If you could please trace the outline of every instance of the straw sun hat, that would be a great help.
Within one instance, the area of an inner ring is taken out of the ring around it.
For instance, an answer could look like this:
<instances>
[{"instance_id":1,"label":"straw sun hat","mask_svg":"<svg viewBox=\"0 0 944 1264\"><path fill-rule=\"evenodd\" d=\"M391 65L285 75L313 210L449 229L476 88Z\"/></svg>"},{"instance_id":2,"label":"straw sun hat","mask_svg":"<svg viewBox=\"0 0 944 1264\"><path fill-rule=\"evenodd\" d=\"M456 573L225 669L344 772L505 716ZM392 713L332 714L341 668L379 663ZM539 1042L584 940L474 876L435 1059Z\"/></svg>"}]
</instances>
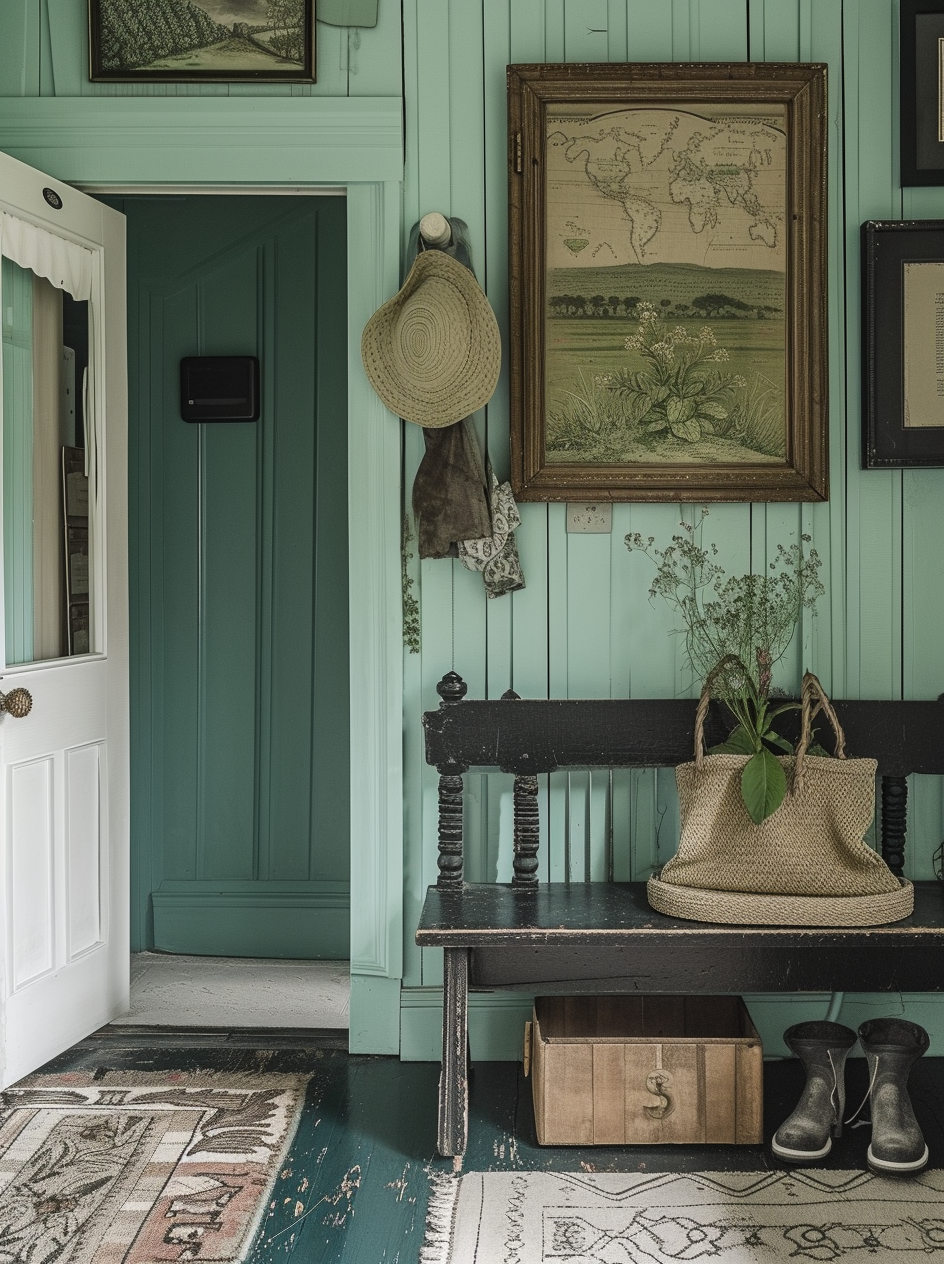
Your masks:
<instances>
[{"instance_id":1,"label":"straw sun hat","mask_svg":"<svg viewBox=\"0 0 944 1264\"><path fill-rule=\"evenodd\" d=\"M425 427L438 428L453 424L483 406L494 393L500 370L500 337L497 323L488 302L470 270L439 250L427 250L419 255L399 292L376 312L367 323L362 336L362 358L368 378L385 405L396 415Z\"/></svg>"}]
</instances>

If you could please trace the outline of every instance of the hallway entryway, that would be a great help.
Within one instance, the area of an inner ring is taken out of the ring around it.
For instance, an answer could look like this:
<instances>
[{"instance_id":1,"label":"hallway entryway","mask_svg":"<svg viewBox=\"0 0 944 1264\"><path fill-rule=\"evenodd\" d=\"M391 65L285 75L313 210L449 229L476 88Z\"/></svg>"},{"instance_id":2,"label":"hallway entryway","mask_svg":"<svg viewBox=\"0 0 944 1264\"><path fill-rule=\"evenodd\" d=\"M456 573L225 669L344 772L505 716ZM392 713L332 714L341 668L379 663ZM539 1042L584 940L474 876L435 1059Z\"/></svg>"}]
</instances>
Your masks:
<instances>
[{"instance_id":1,"label":"hallway entryway","mask_svg":"<svg viewBox=\"0 0 944 1264\"><path fill-rule=\"evenodd\" d=\"M344 959L349 953L347 454L345 199L339 196L181 195L157 193L104 198L128 217L132 696L132 949L243 958ZM188 422L181 418L180 361L192 357L256 357L262 382L259 420Z\"/></svg>"}]
</instances>

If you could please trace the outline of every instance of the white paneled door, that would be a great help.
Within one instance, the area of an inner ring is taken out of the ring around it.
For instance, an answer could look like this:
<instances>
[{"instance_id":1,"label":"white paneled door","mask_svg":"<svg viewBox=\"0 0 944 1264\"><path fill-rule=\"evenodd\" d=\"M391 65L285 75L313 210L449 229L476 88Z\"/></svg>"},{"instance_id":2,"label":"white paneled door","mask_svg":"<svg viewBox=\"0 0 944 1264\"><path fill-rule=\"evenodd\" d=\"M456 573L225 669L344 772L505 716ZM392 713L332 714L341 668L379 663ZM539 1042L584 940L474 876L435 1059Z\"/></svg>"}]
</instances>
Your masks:
<instances>
[{"instance_id":1,"label":"white paneled door","mask_svg":"<svg viewBox=\"0 0 944 1264\"><path fill-rule=\"evenodd\" d=\"M127 420L124 217L97 201L0 153L0 304L3 320L2 391L2 680L7 709L0 715L0 988L0 1085L7 1086L127 1008L129 982L128 899L129 786L126 447Z\"/></svg>"}]
</instances>

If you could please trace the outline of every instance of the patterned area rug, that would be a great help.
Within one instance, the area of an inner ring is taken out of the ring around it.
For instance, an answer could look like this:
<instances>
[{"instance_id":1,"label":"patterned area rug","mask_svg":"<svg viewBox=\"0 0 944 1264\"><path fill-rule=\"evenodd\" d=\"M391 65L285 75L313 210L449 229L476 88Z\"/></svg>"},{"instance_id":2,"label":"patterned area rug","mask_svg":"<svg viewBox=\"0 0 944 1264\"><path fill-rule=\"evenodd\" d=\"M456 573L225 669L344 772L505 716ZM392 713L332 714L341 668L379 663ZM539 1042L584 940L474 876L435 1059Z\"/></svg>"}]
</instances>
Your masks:
<instances>
[{"instance_id":1,"label":"patterned area rug","mask_svg":"<svg viewBox=\"0 0 944 1264\"><path fill-rule=\"evenodd\" d=\"M232 1264L243 1259L299 1118L309 1077L289 1074L250 1074L200 1070L189 1072L142 1073L85 1071L31 1076L0 1095L0 1260L5 1264L154 1264L197 1260L204 1264Z\"/></svg>"},{"instance_id":2,"label":"patterned area rug","mask_svg":"<svg viewBox=\"0 0 944 1264\"><path fill-rule=\"evenodd\" d=\"M890 1180L859 1171L805 1171L788 1172L667 1174L476 1173L434 1180L421 1264L646 1264L693 1261L733 1264L782 1261L869 1264L944 1259L944 1171L929 1171L909 1180Z\"/></svg>"}]
</instances>

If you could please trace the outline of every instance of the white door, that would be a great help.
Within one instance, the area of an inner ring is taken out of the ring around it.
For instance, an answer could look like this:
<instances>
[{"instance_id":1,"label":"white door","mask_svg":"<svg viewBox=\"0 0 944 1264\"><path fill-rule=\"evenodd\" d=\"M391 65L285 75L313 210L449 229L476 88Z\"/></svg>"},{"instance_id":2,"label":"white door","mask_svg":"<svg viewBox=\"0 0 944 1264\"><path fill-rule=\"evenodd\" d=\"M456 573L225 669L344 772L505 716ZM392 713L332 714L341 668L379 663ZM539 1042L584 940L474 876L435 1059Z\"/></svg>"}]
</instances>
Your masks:
<instances>
[{"instance_id":1,"label":"white door","mask_svg":"<svg viewBox=\"0 0 944 1264\"><path fill-rule=\"evenodd\" d=\"M1 691L15 702L33 701L28 715L0 714L0 1086L7 1086L127 1008L129 983L129 781L126 448L127 421L124 217L72 188L0 153L0 305L3 317L2 454Z\"/></svg>"}]
</instances>

